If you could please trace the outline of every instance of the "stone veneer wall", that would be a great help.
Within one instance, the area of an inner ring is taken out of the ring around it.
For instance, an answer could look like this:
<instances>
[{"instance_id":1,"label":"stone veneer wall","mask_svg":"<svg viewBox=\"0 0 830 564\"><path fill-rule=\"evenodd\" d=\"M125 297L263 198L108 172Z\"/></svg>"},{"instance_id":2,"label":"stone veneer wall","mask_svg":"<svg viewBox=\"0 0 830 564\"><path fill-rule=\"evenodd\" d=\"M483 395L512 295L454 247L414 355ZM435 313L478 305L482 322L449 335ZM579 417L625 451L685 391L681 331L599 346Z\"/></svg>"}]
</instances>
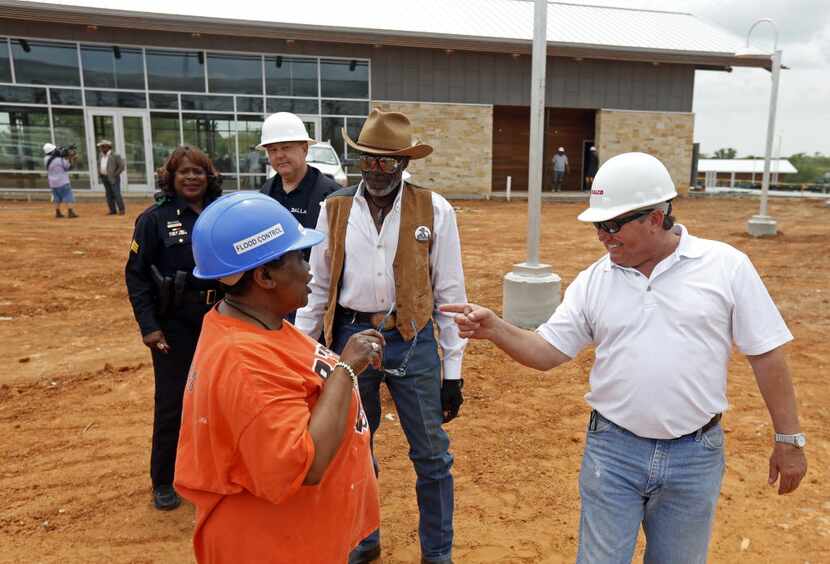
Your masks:
<instances>
[{"instance_id":1,"label":"stone veneer wall","mask_svg":"<svg viewBox=\"0 0 830 564\"><path fill-rule=\"evenodd\" d=\"M374 101L371 106L386 111L396 111L406 114L413 125L414 135L433 147L434 152L424 159L411 161L408 169L413 176L413 182L417 185L431 189L447 197L489 198L492 188L492 136L493 106L482 105Z\"/></svg>"},{"instance_id":2,"label":"stone veneer wall","mask_svg":"<svg viewBox=\"0 0 830 564\"><path fill-rule=\"evenodd\" d=\"M694 121L694 113L609 110L597 110L596 116L595 137L601 163L620 153L638 151L651 154L661 160L668 169L680 195L688 195L692 161Z\"/></svg>"}]
</instances>

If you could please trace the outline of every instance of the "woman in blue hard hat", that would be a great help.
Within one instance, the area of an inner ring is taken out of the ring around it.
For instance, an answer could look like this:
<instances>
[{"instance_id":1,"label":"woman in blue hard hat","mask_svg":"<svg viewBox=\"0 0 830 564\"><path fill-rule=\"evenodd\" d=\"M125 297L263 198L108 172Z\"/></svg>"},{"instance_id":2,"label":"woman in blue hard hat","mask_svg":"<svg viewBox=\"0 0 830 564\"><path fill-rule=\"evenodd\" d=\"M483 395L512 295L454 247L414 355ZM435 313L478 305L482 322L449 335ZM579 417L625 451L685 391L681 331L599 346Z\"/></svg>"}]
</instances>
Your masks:
<instances>
[{"instance_id":1,"label":"woman in blue hard hat","mask_svg":"<svg viewBox=\"0 0 830 564\"><path fill-rule=\"evenodd\" d=\"M350 550L380 523L378 493L369 447L370 433L357 388L357 376L370 364L379 366L385 340L373 329L352 336L339 357L298 330L284 318L307 302L311 277L302 251L322 241L322 233L302 227L288 210L267 195L242 191L221 198L205 210L194 227L193 242L196 278L220 281L226 296L206 315L186 387L175 477L176 490L196 505L195 554L199 562L345 563Z\"/></svg>"},{"instance_id":2,"label":"woman in blue hard hat","mask_svg":"<svg viewBox=\"0 0 830 564\"><path fill-rule=\"evenodd\" d=\"M184 145L174 150L158 173L159 192L154 203L137 218L125 274L129 297L145 344L151 351L155 375L154 417L150 471L153 488L153 503L158 510L171 510L179 506L180 500L172 486L181 416L182 397L189 367L194 354L203 318L217 298L218 282L198 279L192 275L194 261L191 246L192 229L202 209L221 195L222 178L208 157L197 148Z\"/></svg>"}]
</instances>

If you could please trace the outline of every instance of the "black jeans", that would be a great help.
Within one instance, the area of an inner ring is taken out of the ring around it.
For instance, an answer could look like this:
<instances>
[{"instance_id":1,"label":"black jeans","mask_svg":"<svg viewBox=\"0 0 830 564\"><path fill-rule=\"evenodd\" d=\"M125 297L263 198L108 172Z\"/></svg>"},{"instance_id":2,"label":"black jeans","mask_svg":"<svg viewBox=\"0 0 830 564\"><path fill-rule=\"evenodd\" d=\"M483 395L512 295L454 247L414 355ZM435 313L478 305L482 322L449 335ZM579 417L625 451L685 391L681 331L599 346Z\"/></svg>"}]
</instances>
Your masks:
<instances>
[{"instance_id":1,"label":"black jeans","mask_svg":"<svg viewBox=\"0 0 830 564\"><path fill-rule=\"evenodd\" d=\"M105 187L106 200L110 213L114 214L117 210L120 214L125 212L125 204L121 193L120 180L120 176L116 178L115 182L110 182L108 178L104 176L100 176L101 179Z\"/></svg>"},{"instance_id":2,"label":"black jeans","mask_svg":"<svg viewBox=\"0 0 830 564\"><path fill-rule=\"evenodd\" d=\"M150 471L153 487L161 485L169 485L173 483L177 447L181 422L183 396L189 370L195 351L201 327L201 320L196 324L174 318L163 322L162 330L171 350L166 354L154 349L152 353L155 380L154 415Z\"/></svg>"}]
</instances>

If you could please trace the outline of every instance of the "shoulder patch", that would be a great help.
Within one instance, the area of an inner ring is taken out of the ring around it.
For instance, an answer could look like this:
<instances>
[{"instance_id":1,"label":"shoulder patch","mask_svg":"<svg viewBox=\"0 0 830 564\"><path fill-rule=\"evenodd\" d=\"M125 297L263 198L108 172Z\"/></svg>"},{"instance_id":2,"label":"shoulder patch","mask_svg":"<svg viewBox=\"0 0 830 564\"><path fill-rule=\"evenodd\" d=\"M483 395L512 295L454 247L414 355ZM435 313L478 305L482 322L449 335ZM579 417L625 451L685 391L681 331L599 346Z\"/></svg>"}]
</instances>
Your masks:
<instances>
[{"instance_id":1,"label":"shoulder patch","mask_svg":"<svg viewBox=\"0 0 830 564\"><path fill-rule=\"evenodd\" d=\"M139 251L139 244L136 242L138 241L133 240L130 248L131 252L136 253L136 255Z\"/></svg>"}]
</instances>

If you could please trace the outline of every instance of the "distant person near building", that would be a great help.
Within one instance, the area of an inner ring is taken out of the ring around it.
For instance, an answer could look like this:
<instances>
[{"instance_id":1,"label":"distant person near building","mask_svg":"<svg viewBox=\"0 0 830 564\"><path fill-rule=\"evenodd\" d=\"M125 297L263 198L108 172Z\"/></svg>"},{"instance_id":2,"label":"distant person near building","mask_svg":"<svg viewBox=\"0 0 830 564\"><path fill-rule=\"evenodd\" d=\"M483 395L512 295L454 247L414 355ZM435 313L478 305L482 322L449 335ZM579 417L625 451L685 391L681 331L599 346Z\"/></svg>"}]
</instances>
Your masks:
<instances>
[{"instance_id":1,"label":"distant person near building","mask_svg":"<svg viewBox=\"0 0 830 564\"><path fill-rule=\"evenodd\" d=\"M554 192L561 192L563 182L566 175L569 171L569 167L568 158L565 153L565 149L563 147L559 147L556 154L554 155L552 160L553 164L553 188Z\"/></svg>"},{"instance_id":2,"label":"distant person near building","mask_svg":"<svg viewBox=\"0 0 830 564\"><path fill-rule=\"evenodd\" d=\"M71 168L76 156L75 151L69 151L64 158L58 147L51 143L46 143L43 147L45 164L47 171L48 184L52 192L52 196L55 207L55 218L61 218L65 217L61 211L61 204L66 203L68 210L67 217L72 218L78 217L72 205L75 201L68 172Z\"/></svg>"},{"instance_id":3,"label":"distant person near building","mask_svg":"<svg viewBox=\"0 0 830 564\"><path fill-rule=\"evenodd\" d=\"M598 152L595 146L591 146L589 152L585 170L585 179L584 190L590 190L593 184L594 178L597 172L599 164L599 157Z\"/></svg>"},{"instance_id":4,"label":"distant person near building","mask_svg":"<svg viewBox=\"0 0 830 564\"><path fill-rule=\"evenodd\" d=\"M105 185L106 199L109 210L108 215L125 214L125 207L123 198L121 192L121 175L125 169L125 162L122 156L116 153L112 149L112 141L103 139L98 142L97 146L99 149L99 175L101 182Z\"/></svg>"}]
</instances>

